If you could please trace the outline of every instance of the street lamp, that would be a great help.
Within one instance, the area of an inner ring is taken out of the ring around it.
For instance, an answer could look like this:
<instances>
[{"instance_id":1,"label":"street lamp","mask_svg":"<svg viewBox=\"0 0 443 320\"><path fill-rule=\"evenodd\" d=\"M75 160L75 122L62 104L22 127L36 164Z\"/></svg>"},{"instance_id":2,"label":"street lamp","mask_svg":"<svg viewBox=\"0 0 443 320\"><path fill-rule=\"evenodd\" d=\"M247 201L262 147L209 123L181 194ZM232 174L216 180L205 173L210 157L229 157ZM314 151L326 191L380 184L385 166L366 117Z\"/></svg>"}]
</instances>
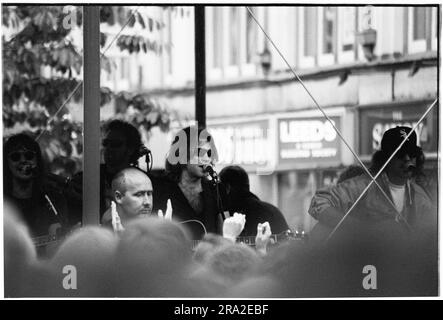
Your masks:
<instances>
[{"instance_id":1,"label":"street lamp","mask_svg":"<svg viewBox=\"0 0 443 320\"><path fill-rule=\"evenodd\" d=\"M365 57L368 61L372 61L375 57L374 50L376 42L377 36L377 31L371 28L370 29L364 30L361 32L357 34L357 39L360 44L362 47Z\"/></svg>"},{"instance_id":2,"label":"street lamp","mask_svg":"<svg viewBox=\"0 0 443 320\"><path fill-rule=\"evenodd\" d=\"M268 48L266 46L263 51L259 56L260 56L260 65L262 69L264 75L266 76L269 74L271 67L271 54Z\"/></svg>"}]
</instances>

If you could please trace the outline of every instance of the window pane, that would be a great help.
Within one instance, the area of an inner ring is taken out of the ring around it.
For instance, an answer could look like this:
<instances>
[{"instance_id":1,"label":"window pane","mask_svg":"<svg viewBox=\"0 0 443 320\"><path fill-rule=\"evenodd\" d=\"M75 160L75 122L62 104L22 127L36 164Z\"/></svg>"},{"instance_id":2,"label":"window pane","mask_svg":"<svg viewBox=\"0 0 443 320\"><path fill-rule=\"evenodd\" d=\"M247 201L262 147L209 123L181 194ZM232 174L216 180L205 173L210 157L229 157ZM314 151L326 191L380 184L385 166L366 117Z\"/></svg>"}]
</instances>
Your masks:
<instances>
[{"instance_id":1,"label":"window pane","mask_svg":"<svg viewBox=\"0 0 443 320\"><path fill-rule=\"evenodd\" d=\"M230 37L229 61L230 66L231 65L237 65L239 62L239 32L240 26L239 28L240 23L239 18L239 9L235 7L231 7L229 11L230 20L229 18Z\"/></svg>"},{"instance_id":2,"label":"window pane","mask_svg":"<svg viewBox=\"0 0 443 320\"><path fill-rule=\"evenodd\" d=\"M419 40L426 39L426 23L425 18L426 8L422 7L416 7L418 8L413 8L413 40Z\"/></svg>"},{"instance_id":3,"label":"window pane","mask_svg":"<svg viewBox=\"0 0 443 320\"><path fill-rule=\"evenodd\" d=\"M246 48L246 62L248 63L252 63L253 59L257 52L257 35L258 37L257 29L257 25L256 23L249 12L247 10L246 15L246 19L247 23L246 28L247 28L246 33L246 41L247 39ZM257 12L257 8L250 8L254 15L256 16Z\"/></svg>"},{"instance_id":4,"label":"window pane","mask_svg":"<svg viewBox=\"0 0 443 320\"><path fill-rule=\"evenodd\" d=\"M354 46L355 32L355 15L356 13L355 8L351 7L344 7L343 10L343 31L342 50L345 51L349 51L353 50Z\"/></svg>"},{"instance_id":5,"label":"window pane","mask_svg":"<svg viewBox=\"0 0 443 320\"><path fill-rule=\"evenodd\" d=\"M334 29L336 21L335 22L336 18L335 11L336 13L336 8L329 7L325 7L324 9L323 20L324 21L323 26L323 47L322 52L326 54L327 53L333 53L335 48L334 47Z\"/></svg>"},{"instance_id":6,"label":"window pane","mask_svg":"<svg viewBox=\"0 0 443 320\"><path fill-rule=\"evenodd\" d=\"M316 52L316 32L317 12L317 8L311 7L306 7L304 10L304 56L315 56Z\"/></svg>"}]
</instances>

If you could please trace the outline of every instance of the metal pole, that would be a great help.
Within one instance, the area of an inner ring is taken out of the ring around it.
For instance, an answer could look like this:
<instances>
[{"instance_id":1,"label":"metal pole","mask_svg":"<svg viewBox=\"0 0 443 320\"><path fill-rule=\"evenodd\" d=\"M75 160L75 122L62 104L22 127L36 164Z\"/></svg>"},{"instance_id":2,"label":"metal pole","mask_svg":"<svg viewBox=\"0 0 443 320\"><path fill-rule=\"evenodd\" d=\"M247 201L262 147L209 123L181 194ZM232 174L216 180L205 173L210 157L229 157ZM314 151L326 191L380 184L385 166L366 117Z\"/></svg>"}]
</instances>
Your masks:
<instances>
[{"instance_id":1,"label":"metal pole","mask_svg":"<svg viewBox=\"0 0 443 320\"><path fill-rule=\"evenodd\" d=\"M206 127L206 77L205 42L205 7L200 5L198 6L194 6L194 19L195 35L194 39L195 43L195 110L195 118L199 126Z\"/></svg>"},{"instance_id":2,"label":"metal pole","mask_svg":"<svg viewBox=\"0 0 443 320\"><path fill-rule=\"evenodd\" d=\"M83 179L83 226L88 225L98 225L100 212L100 178L98 174L100 171L100 51L99 42L100 31L99 6L83 6L83 44L84 52L83 75L84 79L83 84L84 106L84 133L83 138L84 144Z\"/></svg>"}]
</instances>

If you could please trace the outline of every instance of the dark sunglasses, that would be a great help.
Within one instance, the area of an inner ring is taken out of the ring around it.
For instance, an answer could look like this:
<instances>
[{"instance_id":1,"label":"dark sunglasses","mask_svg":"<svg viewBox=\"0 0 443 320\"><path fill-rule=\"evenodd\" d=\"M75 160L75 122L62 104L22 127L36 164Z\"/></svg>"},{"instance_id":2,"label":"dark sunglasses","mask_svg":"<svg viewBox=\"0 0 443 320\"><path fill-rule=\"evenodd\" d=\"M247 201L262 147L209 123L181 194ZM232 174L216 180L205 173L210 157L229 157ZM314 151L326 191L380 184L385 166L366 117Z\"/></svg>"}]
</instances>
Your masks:
<instances>
[{"instance_id":1,"label":"dark sunglasses","mask_svg":"<svg viewBox=\"0 0 443 320\"><path fill-rule=\"evenodd\" d=\"M14 151L10 153L9 154L8 156L11 161L16 162L20 160L21 160L22 156L24 156L25 160L29 161L37 159L36 158L36 153L28 150L29 151Z\"/></svg>"},{"instance_id":2,"label":"dark sunglasses","mask_svg":"<svg viewBox=\"0 0 443 320\"><path fill-rule=\"evenodd\" d=\"M197 148L197 150L195 151L197 151L195 155L201 157L199 156L204 156L206 153L208 157L211 158L212 154L211 149L201 148Z\"/></svg>"},{"instance_id":3,"label":"dark sunglasses","mask_svg":"<svg viewBox=\"0 0 443 320\"><path fill-rule=\"evenodd\" d=\"M125 144L123 143L125 142L113 140L108 139L104 139L102 143L103 147L109 148L107 147L114 148L118 148Z\"/></svg>"}]
</instances>

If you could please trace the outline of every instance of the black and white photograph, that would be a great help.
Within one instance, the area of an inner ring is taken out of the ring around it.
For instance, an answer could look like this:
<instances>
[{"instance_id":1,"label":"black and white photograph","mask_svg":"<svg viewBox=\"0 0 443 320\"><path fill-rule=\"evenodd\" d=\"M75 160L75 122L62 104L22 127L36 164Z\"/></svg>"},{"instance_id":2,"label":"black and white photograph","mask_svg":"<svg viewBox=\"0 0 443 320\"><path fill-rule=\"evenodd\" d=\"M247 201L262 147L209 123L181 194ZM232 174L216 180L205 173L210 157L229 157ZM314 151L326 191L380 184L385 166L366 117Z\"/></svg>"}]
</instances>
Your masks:
<instances>
[{"instance_id":1,"label":"black and white photograph","mask_svg":"<svg viewBox=\"0 0 443 320\"><path fill-rule=\"evenodd\" d=\"M23 3L1 2L2 29L2 107L3 284L4 298L83 299L186 299L165 309L170 318L218 315L266 315L272 308L265 299L318 299L439 298L440 103L439 98L441 6L438 2L396 3L164 3ZM215 307L194 304L203 299L224 302ZM236 303L237 299L249 300L249 304Z\"/></svg>"}]
</instances>

